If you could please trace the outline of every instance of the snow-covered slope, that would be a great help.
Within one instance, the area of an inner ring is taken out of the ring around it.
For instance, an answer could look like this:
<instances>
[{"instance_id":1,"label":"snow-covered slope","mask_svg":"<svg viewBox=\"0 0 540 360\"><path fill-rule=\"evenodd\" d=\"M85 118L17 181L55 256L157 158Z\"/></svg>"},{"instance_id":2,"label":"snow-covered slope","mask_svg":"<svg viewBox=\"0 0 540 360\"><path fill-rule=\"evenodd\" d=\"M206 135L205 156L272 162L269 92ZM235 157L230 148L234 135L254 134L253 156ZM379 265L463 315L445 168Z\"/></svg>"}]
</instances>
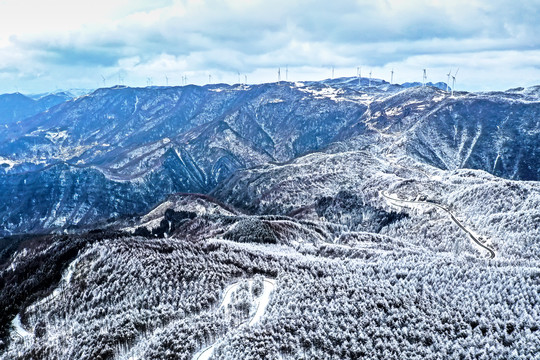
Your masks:
<instances>
[{"instance_id":1,"label":"snow-covered slope","mask_svg":"<svg viewBox=\"0 0 540 360\"><path fill-rule=\"evenodd\" d=\"M317 82L268 84L248 86L215 85L202 87L133 88L119 87L99 90L64 103L1 131L0 169L0 203L1 235L46 230L73 225L85 225L117 217L146 212L174 192L193 192L208 193L228 179L237 170L291 161L301 155L328 148L344 153L358 148L360 142L373 153L373 159L399 155L412 157L418 161L446 170L465 168L480 169L508 179L540 180L540 157L538 153L540 102L537 88L517 89L496 93L458 93L453 98L445 91L432 87L404 87L373 79L370 87L368 79L341 78ZM304 180L308 182L320 175L315 168ZM310 188L310 184L302 183L297 186Z\"/></svg>"},{"instance_id":2,"label":"snow-covered slope","mask_svg":"<svg viewBox=\"0 0 540 360\"><path fill-rule=\"evenodd\" d=\"M64 103L2 132L0 138L6 140L0 148L4 174L0 174L0 185L4 190L1 234L17 233L75 224L82 225L99 220L146 211L163 200L165 195L177 192L207 192L237 169L245 168L273 161L284 161L325 146L331 142L342 128L362 114L366 107L363 102L356 102L357 92L339 95L340 101L330 97L319 98L317 86L298 86L284 83L253 86L233 86L221 85L202 87L147 88L141 89L120 87L98 90L93 93ZM98 197L91 196L92 189L104 189ZM36 182L49 184L40 188L30 185ZM122 189L135 193L129 200Z\"/></svg>"},{"instance_id":3,"label":"snow-covered slope","mask_svg":"<svg viewBox=\"0 0 540 360\"><path fill-rule=\"evenodd\" d=\"M515 181L498 178L482 171L472 170L445 171L416 161L405 155L389 154L382 158L377 150L352 150L345 152L322 152L310 154L285 164L263 166L238 172L227 181L219 185L211 194L221 200L249 213L258 214L287 214L296 218L318 221L332 221L348 227L348 230L375 232L393 237L398 236L401 240L438 251L455 251L456 245L476 254L466 235L443 213L438 213L427 207L422 206L407 208L390 206L380 193L389 192L401 199L414 200L421 197L450 208L461 221L465 223L506 258L538 258L540 251L540 183ZM508 227L502 224L515 224ZM407 229L416 229L409 233Z\"/></svg>"}]
</instances>

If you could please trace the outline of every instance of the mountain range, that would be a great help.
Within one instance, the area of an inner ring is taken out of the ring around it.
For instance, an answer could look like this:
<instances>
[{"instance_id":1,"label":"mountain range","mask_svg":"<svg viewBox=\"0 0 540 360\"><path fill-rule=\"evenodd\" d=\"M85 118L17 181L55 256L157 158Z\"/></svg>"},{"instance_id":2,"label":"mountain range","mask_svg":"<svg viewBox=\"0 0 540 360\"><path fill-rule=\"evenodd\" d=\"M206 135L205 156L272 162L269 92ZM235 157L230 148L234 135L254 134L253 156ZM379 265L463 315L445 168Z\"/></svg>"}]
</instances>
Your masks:
<instances>
[{"instance_id":1,"label":"mountain range","mask_svg":"<svg viewBox=\"0 0 540 360\"><path fill-rule=\"evenodd\" d=\"M397 85L375 79L341 78L310 82L134 88L117 86L50 104L0 129L0 309L0 359L360 359L536 359L540 346L539 278L540 260L540 86L496 92L447 92L445 84L435 86Z\"/></svg>"},{"instance_id":2,"label":"mountain range","mask_svg":"<svg viewBox=\"0 0 540 360\"><path fill-rule=\"evenodd\" d=\"M0 177L2 234L38 232L75 225L88 225L122 216L144 213L175 192L208 193L237 170L269 163L282 163L338 143L346 147L351 139L359 138L386 152L400 151L421 162L446 170L463 168L480 169L507 179L539 181L540 175L538 147L540 132L538 99L540 94L539 88L520 89L496 93L459 93L454 97L435 87L406 87L373 80L370 88L364 79L345 78L317 82L252 85L225 85L137 88L117 87L97 90L90 94L65 101L54 95L55 102L26 99L49 108L11 124L0 131L0 162L4 172ZM8 110L4 114L16 114L19 102L12 102Z\"/></svg>"}]
</instances>

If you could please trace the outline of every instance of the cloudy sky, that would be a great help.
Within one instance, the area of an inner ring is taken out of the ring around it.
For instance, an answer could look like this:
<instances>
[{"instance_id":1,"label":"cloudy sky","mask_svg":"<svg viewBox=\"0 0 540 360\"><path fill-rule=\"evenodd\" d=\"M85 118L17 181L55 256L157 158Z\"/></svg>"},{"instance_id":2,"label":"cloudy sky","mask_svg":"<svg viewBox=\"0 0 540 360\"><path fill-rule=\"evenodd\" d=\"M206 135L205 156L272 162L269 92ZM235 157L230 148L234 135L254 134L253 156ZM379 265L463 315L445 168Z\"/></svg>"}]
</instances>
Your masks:
<instances>
[{"instance_id":1,"label":"cloudy sky","mask_svg":"<svg viewBox=\"0 0 540 360\"><path fill-rule=\"evenodd\" d=\"M31 93L73 88L93 88L123 83L130 86L165 85L180 85L186 75L189 83L205 84L212 75L212 82L236 83L240 71L242 82L246 74L249 83L276 81L278 66L283 69L288 66L288 79L292 81L323 79L331 76L331 68L335 66L335 76L354 76L360 65L364 76L372 71L374 77L390 80L390 70L395 69L394 82L422 81L422 68L427 68L429 82L445 81L449 69L458 70L456 88L468 90L500 90L513 87L540 84L540 0L331 0L4 0L0 0L0 93L17 91Z\"/></svg>"}]
</instances>

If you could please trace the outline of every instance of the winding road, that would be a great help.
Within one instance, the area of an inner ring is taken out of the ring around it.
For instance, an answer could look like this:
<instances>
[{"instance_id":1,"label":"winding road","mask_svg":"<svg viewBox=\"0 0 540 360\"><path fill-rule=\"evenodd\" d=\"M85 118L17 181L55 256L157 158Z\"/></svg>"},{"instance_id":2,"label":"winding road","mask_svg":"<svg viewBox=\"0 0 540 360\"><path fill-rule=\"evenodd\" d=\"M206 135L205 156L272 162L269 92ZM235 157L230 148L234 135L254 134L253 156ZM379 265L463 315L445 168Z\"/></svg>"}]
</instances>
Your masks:
<instances>
[{"instance_id":1,"label":"winding road","mask_svg":"<svg viewBox=\"0 0 540 360\"><path fill-rule=\"evenodd\" d=\"M275 279L265 278L263 280L263 292L255 300L257 303L257 308L254 315L249 319L239 324L236 329L246 325L248 326L252 326L259 322L264 314L270 301L270 295L275 287ZM223 342L223 338L206 347L201 350L194 355L193 360L209 360L212 356L215 348ZM237 289L241 282L236 282L236 283L229 285L226 289L222 300L217 310L226 309L232 298L232 293ZM250 286L253 282L253 280L249 280Z\"/></svg>"},{"instance_id":2,"label":"winding road","mask_svg":"<svg viewBox=\"0 0 540 360\"><path fill-rule=\"evenodd\" d=\"M451 218L454 222L457 225L465 232L466 232L474 243L489 253L489 258L491 259L495 258L496 254L495 251L482 243L480 241L474 234L474 233L465 227L454 215L447 207L431 201L405 200L400 199L389 196L383 192L379 193L385 198L395 203L396 205L401 206L399 203L419 204L424 205L430 205L439 208L448 213Z\"/></svg>"}]
</instances>

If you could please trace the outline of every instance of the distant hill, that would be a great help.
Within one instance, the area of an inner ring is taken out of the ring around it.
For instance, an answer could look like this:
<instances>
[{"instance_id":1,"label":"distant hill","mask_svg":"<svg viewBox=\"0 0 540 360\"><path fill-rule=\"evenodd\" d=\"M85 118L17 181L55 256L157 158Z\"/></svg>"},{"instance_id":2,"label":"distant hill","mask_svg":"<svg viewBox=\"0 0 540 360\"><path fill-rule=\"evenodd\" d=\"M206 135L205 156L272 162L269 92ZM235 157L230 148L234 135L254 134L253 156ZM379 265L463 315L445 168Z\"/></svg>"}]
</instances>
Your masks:
<instances>
[{"instance_id":1,"label":"distant hill","mask_svg":"<svg viewBox=\"0 0 540 360\"><path fill-rule=\"evenodd\" d=\"M25 119L44 111L52 107L68 100L73 97L67 93L49 94L43 96L36 99L29 97L19 93L14 93L12 94L4 94L0 95L0 126L9 125Z\"/></svg>"}]
</instances>

